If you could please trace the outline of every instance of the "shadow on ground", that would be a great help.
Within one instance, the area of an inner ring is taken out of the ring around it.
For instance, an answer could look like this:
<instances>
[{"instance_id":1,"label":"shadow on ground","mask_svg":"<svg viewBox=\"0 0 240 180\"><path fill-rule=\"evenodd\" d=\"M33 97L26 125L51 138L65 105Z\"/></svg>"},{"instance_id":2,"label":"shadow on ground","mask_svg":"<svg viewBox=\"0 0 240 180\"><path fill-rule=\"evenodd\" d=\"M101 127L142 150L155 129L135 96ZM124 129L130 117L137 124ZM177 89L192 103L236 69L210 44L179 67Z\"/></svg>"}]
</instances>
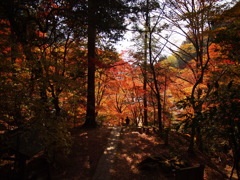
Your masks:
<instances>
[{"instance_id":1,"label":"shadow on ground","mask_svg":"<svg viewBox=\"0 0 240 180\"><path fill-rule=\"evenodd\" d=\"M222 169L220 170L215 166L209 162L209 159L204 158L200 155L195 157L190 156L185 152L187 152L188 142L186 138L181 137L174 133L170 134L169 143L168 147L165 145L163 140L155 134L148 135L144 133L140 133L136 131L133 131L129 128L124 128L121 133L121 136L119 142L118 149L114 165L110 169L112 179L120 179L151 180L170 180L174 179L173 173L165 173L162 169L157 167L150 170L139 170L138 164L142 161L147 157L163 157L161 156L170 157L177 157L189 162L191 166L202 164L207 165L205 169L205 179L219 179L217 180L225 179L221 173Z\"/></svg>"}]
</instances>

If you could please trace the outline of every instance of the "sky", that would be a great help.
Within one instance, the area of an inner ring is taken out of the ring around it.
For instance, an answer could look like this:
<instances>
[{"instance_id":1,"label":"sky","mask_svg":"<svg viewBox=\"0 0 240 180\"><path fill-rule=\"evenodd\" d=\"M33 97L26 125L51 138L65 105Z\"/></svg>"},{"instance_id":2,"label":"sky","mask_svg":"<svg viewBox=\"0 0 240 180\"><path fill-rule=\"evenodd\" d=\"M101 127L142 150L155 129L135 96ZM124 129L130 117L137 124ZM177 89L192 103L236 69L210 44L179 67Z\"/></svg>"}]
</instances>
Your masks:
<instances>
[{"instance_id":1,"label":"sky","mask_svg":"<svg viewBox=\"0 0 240 180\"><path fill-rule=\"evenodd\" d=\"M132 33L129 31L127 31L124 36L124 39L118 42L115 47L116 47L117 50L120 54L122 51L126 51L130 49L128 48L133 48L134 44L134 43L135 42L131 41L132 37Z\"/></svg>"},{"instance_id":2,"label":"sky","mask_svg":"<svg viewBox=\"0 0 240 180\"><path fill-rule=\"evenodd\" d=\"M136 44L134 43L136 42L132 41L133 35L133 33L129 31L125 33L124 38L124 39L118 42L115 46L116 49L118 53L122 53L123 52L127 53L129 50L133 50L136 49L134 45ZM170 41L177 45L178 46L180 46L185 39L186 38L179 35L175 34L170 37ZM171 51L166 48L163 53L164 54L168 56L171 56ZM130 58L130 59L132 58L128 56L130 55L126 55L123 57L127 58L126 60ZM176 47L171 47L174 49L176 49Z\"/></svg>"},{"instance_id":3,"label":"sky","mask_svg":"<svg viewBox=\"0 0 240 180\"><path fill-rule=\"evenodd\" d=\"M115 46L117 50L118 53L125 52L136 49L134 46L136 42L132 41L133 37L133 33L131 31L127 31L124 36L124 39L118 42ZM173 34L169 39L170 41L178 46L180 46L185 39L186 38L177 34ZM163 54L170 56L172 54L167 48L165 49ZM234 1L236 0L225 0L222 2L228 3L232 2L234 5ZM128 56L130 55L125 55L126 61L127 59L128 58L132 58ZM176 49L176 47L172 47L170 48Z\"/></svg>"}]
</instances>

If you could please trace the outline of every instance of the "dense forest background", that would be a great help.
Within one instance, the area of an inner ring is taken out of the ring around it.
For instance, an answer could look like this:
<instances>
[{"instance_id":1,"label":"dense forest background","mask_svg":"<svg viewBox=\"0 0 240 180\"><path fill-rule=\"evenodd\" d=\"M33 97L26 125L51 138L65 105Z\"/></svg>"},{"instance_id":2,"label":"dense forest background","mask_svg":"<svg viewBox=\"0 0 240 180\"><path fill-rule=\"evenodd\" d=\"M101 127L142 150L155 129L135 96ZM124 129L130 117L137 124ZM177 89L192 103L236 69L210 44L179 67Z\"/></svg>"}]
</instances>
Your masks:
<instances>
[{"instance_id":1,"label":"dense forest background","mask_svg":"<svg viewBox=\"0 0 240 180\"><path fill-rule=\"evenodd\" d=\"M169 131L177 131L184 134L188 134L190 141L188 149L189 153L193 153L195 149L208 153L217 151L232 152L233 166L239 177L240 145L240 96L239 91L240 55L240 3L234 1L226 3L220 0L211 0L207 1L199 0L167 0L163 1L153 0L97 0L9 0L0 2L0 106L1 159L12 157L10 150L14 152L14 158L18 165L24 164L25 160L43 150L49 159L53 161L55 152L61 149L66 155L70 152L72 143L70 129L74 127L91 128L106 125L122 126L125 122L124 118L129 117L131 126L152 126L156 128L161 136L167 136ZM121 40L126 32L132 32L132 41L135 45L119 54L114 45ZM179 39L185 39L179 46Z\"/></svg>"}]
</instances>

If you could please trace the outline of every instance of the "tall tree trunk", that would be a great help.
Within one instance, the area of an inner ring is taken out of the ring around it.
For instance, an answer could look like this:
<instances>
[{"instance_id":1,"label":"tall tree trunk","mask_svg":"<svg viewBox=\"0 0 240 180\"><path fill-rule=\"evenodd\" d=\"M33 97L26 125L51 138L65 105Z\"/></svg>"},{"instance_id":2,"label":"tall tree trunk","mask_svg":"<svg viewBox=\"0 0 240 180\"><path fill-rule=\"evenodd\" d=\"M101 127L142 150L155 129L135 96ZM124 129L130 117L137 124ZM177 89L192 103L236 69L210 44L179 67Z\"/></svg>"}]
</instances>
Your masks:
<instances>
[{"instance_id":1,"label":"tall tree trunk","mask_svg":"<svg viewBox=\"0 0 240 180\"><path fill-rule=\"evenodd\" d=\"M163 112L162 116L163 122L163 126L167 125L166 124L168 125L167 127L168 129L169 127L169 125L170 123L169 123L167 124L166 120L167 119L166 116L166 112L167 114L166 109L166 98L167 84L167 76L165 73L164 91L163 98L163 106L162 110L163 108L162 112Z\"/></svg>"},{"instance_id":2,"label":"tall tree trunk","mask_svg":"<svg viewBox=\"0 0 240 180\"><path fill-rule=\"evenodd\" d=\"M191 135L190 142L188 150L189 153L194 154L194 150L195 140L196 137L196 142L197 148L201 151L203 151L203 143L202 136L201 132L200 121L202 118L202 105L201 103L198 105L196 107L194 103L193 107L194 105L193 111L194 109L194 119L193 117L192 122Z\"/></svg>"},{"instance_id":3,"label":"tall tree trunk","mask_svg":"<svg viewBox=\"0 0 240 180\"><path fill-rule=\"evenodd\" d=\"M190 143L189 142L188 152L191 154L195 153L194 152L194 141L196 132L196 128L194 124L195 124L194 119L193 120L191 130Z\"/></svg>"},{"instance_id":4,"label":"tall tree trunk","mask_svg":"<svg viewBox=\"0 0 240 180\"><path fill-rule=\"evenodd\" d=\"M158 84L157 76L156 71L154 65L154 61L152 57L152 32L154 31L150 30L150 25L147 27L149 27L149 33L148 47L149 51L149 58L151 70L152 71L154 86L153 84L154 93L156 97L157 102L157 106L158 112L157 111L158 116L158 120L159 132L161 135L163 132L162 115L162 110L161 99L160 88ZM150 20L148 21L149 25L151 23L149 22Z\"/></svg>"},{"instance_id":5,"label":"tall tree trunk","mask_svg":"<svg viewBox=\"0 0 240 180\"><path fill-rule=\"evenodd\" d=\"M148 124L148 119L147 115L148 117L147 110L147 57L148 45L147 41L148 41L149 22L149 9L148 11L149 5L149 0L147 0L146 15L145 29L144 46L144 65L143 70L144 82L143 86L144 94L143 102L144 108L144 116L143 125L147 126Z\"/></svg>"},{"instance_id":6,"label":"tall tree trunk","mask_svg":"<svg viewBox=\"0 0 240 180\"><path fill-rule=\"evenodd\" d=\"M159 132L161 135L163 131L162 118L162 112L161 99L159 90L157 88L157 95L156 93L157 102L157 106L158 110L157 115L158 113L158 120Z\"/></svg>"},{"instance_id":7,"label":"tall tree trunk","mask_svg":"<svg viewBox=\"0 0 240 180\"><path fill-rule=\"evenodd\" d=\"M95 16L95 11L96 11L95 7L94 0L89 0L88 3L88 30L87 28L88 32L88 78L87 83L88 81L87 96L87 105L86 120L83 126L83 127L90 128L95 128L97 124L96 125L95 110L95 69L96 71L95 62L95 49L96 35Z\"/></svg>"},{"instance_id":8,"label":"tall tree trunk","mask_svg":"<svg viewBox=\"0 0 240 180\"><path fill-rule=\"evenodd\" d=\"M52 98L54 99L52 101L54 105L55 110L56 110L55 114L57 117L60 116L61 109L59 105L59 97L57 96Z\"/></svg>"},{"instance_id":9,"label":"tall tree trunk","mask_svg":"<svg viewBox=\"0 0 240 180\"><path fill-rule=\"evenodd\" d=\"M168 145L169 143L169 137L170 125L169 118L167 118L166 102L167 90L167 75L165 74L164 90L163 99L162 117L163 121L162 124L163 122L163 127L167 127L165 129L164 135L165 133L165 145Z\"/></svg>"},{"instance_id":10,"label":"tall tree trunk","mask_svg":"<svg viewBox=\"0 0 240 180\"><path fill-rule=\"evenodd\" d=\"M196 128L196 143L198 150L200 150L202 153L204 148L203 147L203 142L201 128L199 125L200 125L198 121L198 126Z\"/></svg>"}]
</instances>

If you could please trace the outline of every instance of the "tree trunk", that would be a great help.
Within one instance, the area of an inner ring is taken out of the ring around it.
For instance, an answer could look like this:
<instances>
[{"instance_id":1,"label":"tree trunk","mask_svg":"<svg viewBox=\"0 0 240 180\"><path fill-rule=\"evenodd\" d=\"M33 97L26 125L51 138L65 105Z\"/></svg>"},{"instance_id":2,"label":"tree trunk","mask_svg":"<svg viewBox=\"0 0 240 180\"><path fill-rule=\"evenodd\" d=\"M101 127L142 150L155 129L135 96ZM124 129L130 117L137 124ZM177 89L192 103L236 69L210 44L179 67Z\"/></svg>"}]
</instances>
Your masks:
<instances>
[{"instance_id":1,"label":"tree trunk","mask_svg":"<svg viewBox=\"0 0 240 180\"><path fill-rule=\"evenodd\" d=\"M163 99L163 109L162 107L163 111L162 109L163 115L162 113L163 126L166 126L166 124L168 129L170 125L171 124L166 122L167 118L166 112L167 114L166 109L166 99L167 85L167 75L165 74L164 88Z\"/></svg>"},{"instance_id":2,"label":"tree trunk","mask_svg":"<svg viewBox=\"0 0 240 180\"><path fill-rule=\"evenodd\" d=\"M203 143L202 139L201 128L199 126L200 124L199 123L202 117L201 112L202 114L202 105L198 105L198 106L194 108L194 119L193 117L192 122L191 137L190 142L188 150L188 152L192 154L194 153L195 138L196 136L196 143L197 147L201 152L203 149Z\"/></svg>"},{"instance_id":3,"label":"tree trunk","mask_svg":"<svg viewBox=\"0 0 240 180\"><path fill-rule=\"evenodd\" d=\"M148 125L147 108L147 58L148 42L147 44L148 38L149 22L149 9L148 11L149 5L149 0L147 0L146 16L145 29L144 46L144 68L143 66L144 70L143 69L144 82L143 86L144 94L143 102L144 108L144 116L143 125L147 126Z\"/></svg>"},{"instance_id":4,"label":"tree trunk","mask_svg":"<svg viewBox=\"0 0 240 180\"><path fill-rule=\"evenodd\" d=\"M93 0L89 0L88 3L88 50L88 78L87 83L88 81L87 96L87 105L86 120L83 126L83 127L90 128L95 128L97 124L96 125L95 110L95 69L96 71L95 62L95 49L96 35L95 16L95 7L94 2Z\"/></svg>"},{"instance_id":5,"label":"tree trunk","mask_svg":"<svg viewBox=\"0 0 240 180\"><path fill-rule=\"evenodd\" d=\"M161 135L163 132L162 117L162 109L161 102L160 93L157 89L156 99L157 97L157 106L158 110L157 115L158 113L158 118L159 132Z\"/></svg>"},{"instance_id":6,"label":"tree trunk","mask_svg":"<svg viewBox=\"0 0 240 180\"><path fill-rule=\"evenodd\" d=\"M197 129L199 125L199 118L201 118L200 114L202 113L202 103L200 103L197 106L196 103L197 100L194 95L196 91L199 84L202 83L204 75L204 72L202 68L201 70L201 75L197 80L192 89L191 95L191 99L190 102L193 108L194 114L194 116L192 120L192 124L190 144L189 143L188 151L190 154L194 154L195 136L196 138ZM198 129L198 138L202 137L201 136L200 133L200 129ZM199 100L197 101L199 102Z\"/></svg>"},{"instance_id":7,"label":"tree trunk","mask_svg":"<svg viewBox=\"0 0 240 180\"><path fill-rule=\"evenodd\" d=\"M194 140L196 132L196 129L194 123L195 125L195 122L192 122L191 134L189 147L188 148L188 153L193 154L194 154ZM194 121L194 119L192 120Z\"/></svg>"},{"instance_id":8,"label":"tree trunk","mask_svg":"<svg viewBox=\"0 0 240 180\"><path fill-rule=\"evenodd\" d=\"M198 125L196 128L196 143L198 150L201 150L199 151L203 152L203 141L202 137L201 128L199 126L199 122Z\"/></svg>"},{"instance_id":9,"label":"tree trunk","mask_svg":"<svg viewBox=\"0 0 240 180\"><path fill-rule=\"evenodd\" d=\"M59 105L59 97L57 96L52 98L54 99L52 101L54 105L55 110L56 110L55 114L56 116L60 116L61 109Z\"/></svg>"}]
</instances>

